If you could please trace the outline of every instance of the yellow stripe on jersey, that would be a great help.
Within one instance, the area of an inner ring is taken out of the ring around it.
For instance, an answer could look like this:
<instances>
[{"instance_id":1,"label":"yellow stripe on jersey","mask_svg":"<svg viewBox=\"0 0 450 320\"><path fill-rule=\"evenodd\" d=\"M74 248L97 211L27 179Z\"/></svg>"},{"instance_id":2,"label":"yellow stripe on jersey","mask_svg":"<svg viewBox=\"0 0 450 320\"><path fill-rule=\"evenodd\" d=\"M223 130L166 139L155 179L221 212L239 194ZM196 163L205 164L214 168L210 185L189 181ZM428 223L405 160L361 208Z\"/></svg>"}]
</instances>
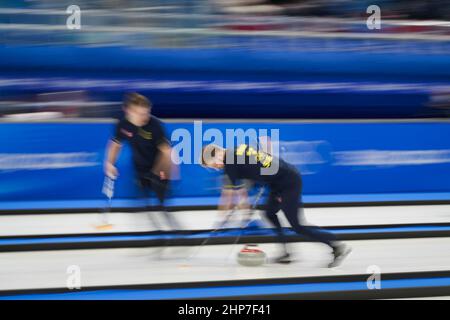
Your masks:
<instances>
[{"instance_id":1,"label":"yellow stripe on jersey","mask_svg":"<svg viewBox=\"0 0 450 320\"><path fill-rule=\"evenodd\" d=\"M236 185L238 186L232 185L223 185L223 189L229 190L232 189L239 189L245 187L245 184L240 184L242 185Z\"/></svg>"},{"instance_id":2,"label":"yellow stripe on jersey","mask_svg":"<svg viewBox=\"0 0 450 320\"><path fill-rule=\"evenodd\" d=\"M246 155L250 157L250 156L254 156L256 161L260 163L264 168L267 168L271 166L273 158L272 156L262 151L258 151L251 147L249 147L245 144L241 144L236 150L236 155L239 156L243 156L245 151L246 150L247 150Z\"/></svg>"}]
</instances>

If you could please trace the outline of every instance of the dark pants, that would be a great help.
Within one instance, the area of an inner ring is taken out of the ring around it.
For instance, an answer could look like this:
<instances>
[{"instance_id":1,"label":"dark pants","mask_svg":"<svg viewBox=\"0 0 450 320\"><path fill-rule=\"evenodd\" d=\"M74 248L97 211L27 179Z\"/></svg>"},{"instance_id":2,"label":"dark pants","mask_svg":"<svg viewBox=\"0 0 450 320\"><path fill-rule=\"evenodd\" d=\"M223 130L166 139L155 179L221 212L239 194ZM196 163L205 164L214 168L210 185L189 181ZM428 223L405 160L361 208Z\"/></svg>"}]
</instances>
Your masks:
<instances>
[{"instance_id":1,"label":"dark pants","mask_svg":"<svg viewBox=\"0 0 450 320\"><path fill-rule=\"evenodd\" d=\"M147 198L152 190L158 199L159 205L161 209L164 208L164 203L166 199L168 192L169 188L169 184L168 180L162 180L156 175L150 172L145 173L138 173L138 177L139 185L143 194Z\"/></svg>"},{"instance_id":2,"label":"dark pants","mask_svg":"<svg viewBox=\"0 0 450 320\"><path fill-rule=\"evenodd\" d=\"M151 172L147 172L143 173L138 173L138 181L143 197L147 200L151 192L154 192L158 201L158 205L151 208L162 213L170 227L173 229L180 230L180 225L173 216L169 213L169 209L165 204L169 191L169 180L161 180L159 176L156 175ZM151 219L155 227L159 228L159 226L155 220ZM146 205L144 210L149 212L150 206Z\"/></svg>"},{"instance_id":3,"label":"dark pants","mask_svg":"<svg viewBox=\"0 0 450 320\"><path fill-rule=\"evenodd\" d=\"M281 225L277 216L277 212L281 210L283 211L290 225L295 232L311 240L323 243L331 247L336 239L332 233L318 227L312 226L307 226L302 224L303 216L303 205L300 199L302 190L302 182L300 174L294 171L288 175L274 186L270 186L271 188L266 207L266 217L275 225L278 238L281 243L285 244L287 241L282 229Z\"/></svg>"}]
</instances>

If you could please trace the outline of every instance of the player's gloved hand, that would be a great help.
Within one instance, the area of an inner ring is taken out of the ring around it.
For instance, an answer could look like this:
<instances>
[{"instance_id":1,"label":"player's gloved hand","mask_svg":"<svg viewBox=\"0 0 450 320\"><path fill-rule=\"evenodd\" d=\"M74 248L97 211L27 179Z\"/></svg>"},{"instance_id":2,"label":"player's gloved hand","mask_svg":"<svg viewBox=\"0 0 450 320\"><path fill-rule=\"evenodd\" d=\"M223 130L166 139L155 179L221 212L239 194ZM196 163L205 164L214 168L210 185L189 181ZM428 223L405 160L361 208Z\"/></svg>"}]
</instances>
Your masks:
<instances>
[{"instance_id":1,"label":"player's gloved hand","mask_svg":"<svg viewBox=\"0 0 450 320\"><path fill-rule=\"evenodd\" d=\"M119 174L117 169L112 163L108 162L106 162L104 167L105 175L112 179L116 179L118 175Z\"/></svg>"}]
</instances>

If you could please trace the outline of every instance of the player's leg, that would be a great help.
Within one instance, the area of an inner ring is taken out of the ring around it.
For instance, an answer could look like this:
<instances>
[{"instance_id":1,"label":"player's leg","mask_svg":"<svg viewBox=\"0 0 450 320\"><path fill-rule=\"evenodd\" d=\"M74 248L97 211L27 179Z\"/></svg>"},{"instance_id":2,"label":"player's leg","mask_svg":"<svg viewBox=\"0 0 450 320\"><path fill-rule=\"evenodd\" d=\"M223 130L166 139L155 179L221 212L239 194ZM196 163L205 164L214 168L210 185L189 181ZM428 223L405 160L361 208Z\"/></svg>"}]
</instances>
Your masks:
<instances>
[{"instance_id":1,"label":"player's leg","mask_svg":"<svg viewBox=\"0 0 450 320\"><path fill-rule=\"evenodd\" d=\"M153 190L154 190L159 202L160 206L159 205L159 210L164 216L166 220L166 221L173 231L174 230L181 230L181 227L179 223L175 218L170 210L170 207L166 206L166 201L168 193L170 188L170 184L169 180L160 180L159 179L157 187L156 185Z\"/></svg>"},{"instance_id":2,"label":"player's leg","mask_svg":"<svg viewBox=\"0 0 450 320\"><path fill-rule=\"evenodd\" d=\"M279 198L274 192L270 192L266 205L266 209L265 214L266 218L275 226L278 240L283 246L283 252L280 257L276 258L276 261L280 263L290 263L290 255L287 249L287 244L286 236L284 235L282 227L277 215L277 213L281 208Z\"/></svg>"},{"instance_id":3,"label":"player's leg","mask_svg":"<svg viewBox=\"0 0 450 320\"><path fill-rule=\"evenodd\" d=\"M294 231L312 240L326 244L332 249L333 257L333 261L328 265L331 267L337 266L350 252L350 248L339 242L337 240L334 234L316 226L308 226L304 225L299 221L303 219L303 204L300 200L302 187L301 178L299 178L281 193L282 202L281 203L281 208Z\"/></svg>"},{"instance_id":4,"label":"player's leg","mask_svg":"<svg viewBox=\"0 0 450 320\"><path fill-rule=\"evenodd\" d=\"M294 186L293 188L282 193L282 200L281 207L288 221L292 228L295 232L304 236L311 240L323 243L333 248L336 240L335 236L330 232L318 227L314 226L309 226L301 224L300 220L303 214L303 208L302 203L297 200L300 198L300 193Z\"/></svg>"},{"instance_id":5,"label":"player's leg","mask_svg":"<svg viewBox=\"0 0 450 320\"><path fill-rule=\"evenodd\" d=\"M146 179L144 174L138 174L137 179L137 184L139 188L140 194L141 199L143 200L144 204L140 209L139 211L144 212L146 212L149 219L151 223L156 230L161 230L161 228L160 224L152 212L149 211L153 210L152 206L150 206L149 201L151 186L151 185L148 179Z\"/></svg>"},{"instance_id":6,"label":"player's leg","mask_svg":"<svg viewBox=\"0 0 450 320\"><path fill-rule=\"evenodd\" d=\"M166 206L166 202L169 191L170 184L169 180L163 180L159 177L151 173L145 176L146 181L147 180L151 190L154 192L158 200L158 204L155 209L161 213L164 217L167 223L172 230L181 230L181 226L172 214L168 206Z\"/></svg>"}]
</instances>

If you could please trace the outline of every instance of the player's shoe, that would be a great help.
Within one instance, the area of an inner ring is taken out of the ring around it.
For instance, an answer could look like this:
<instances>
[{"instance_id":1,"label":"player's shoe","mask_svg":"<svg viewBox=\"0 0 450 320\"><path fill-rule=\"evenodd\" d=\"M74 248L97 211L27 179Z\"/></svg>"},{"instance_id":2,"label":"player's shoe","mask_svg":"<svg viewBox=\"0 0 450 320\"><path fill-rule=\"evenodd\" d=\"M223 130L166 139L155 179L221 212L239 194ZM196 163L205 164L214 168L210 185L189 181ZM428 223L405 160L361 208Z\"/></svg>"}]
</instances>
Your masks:
<instances>
[{"instance_id":1,"label":"player's shoe","mask_svg":"<svg viewBox=\"0 0 450 320\"><path fill-rule=\"evenodd\" d=\"M344 244L339 244L333 248L333 261L327 266L330 268L336 267L341 264L344 259L351 253L352 249L348 246Z\"/></svg>"},{"instance_id":2,"label":"player's shoe","mask_svg":"<svg viewBox=\"0 0 450 320\"><path fill-rule=\"evenodd\" d=\"M286 253L285 254L279 257L274 260L277 263L284 264L288 264L292 262L292 260L290 256L290 254Z\"/></svg>"}]
</instances>

